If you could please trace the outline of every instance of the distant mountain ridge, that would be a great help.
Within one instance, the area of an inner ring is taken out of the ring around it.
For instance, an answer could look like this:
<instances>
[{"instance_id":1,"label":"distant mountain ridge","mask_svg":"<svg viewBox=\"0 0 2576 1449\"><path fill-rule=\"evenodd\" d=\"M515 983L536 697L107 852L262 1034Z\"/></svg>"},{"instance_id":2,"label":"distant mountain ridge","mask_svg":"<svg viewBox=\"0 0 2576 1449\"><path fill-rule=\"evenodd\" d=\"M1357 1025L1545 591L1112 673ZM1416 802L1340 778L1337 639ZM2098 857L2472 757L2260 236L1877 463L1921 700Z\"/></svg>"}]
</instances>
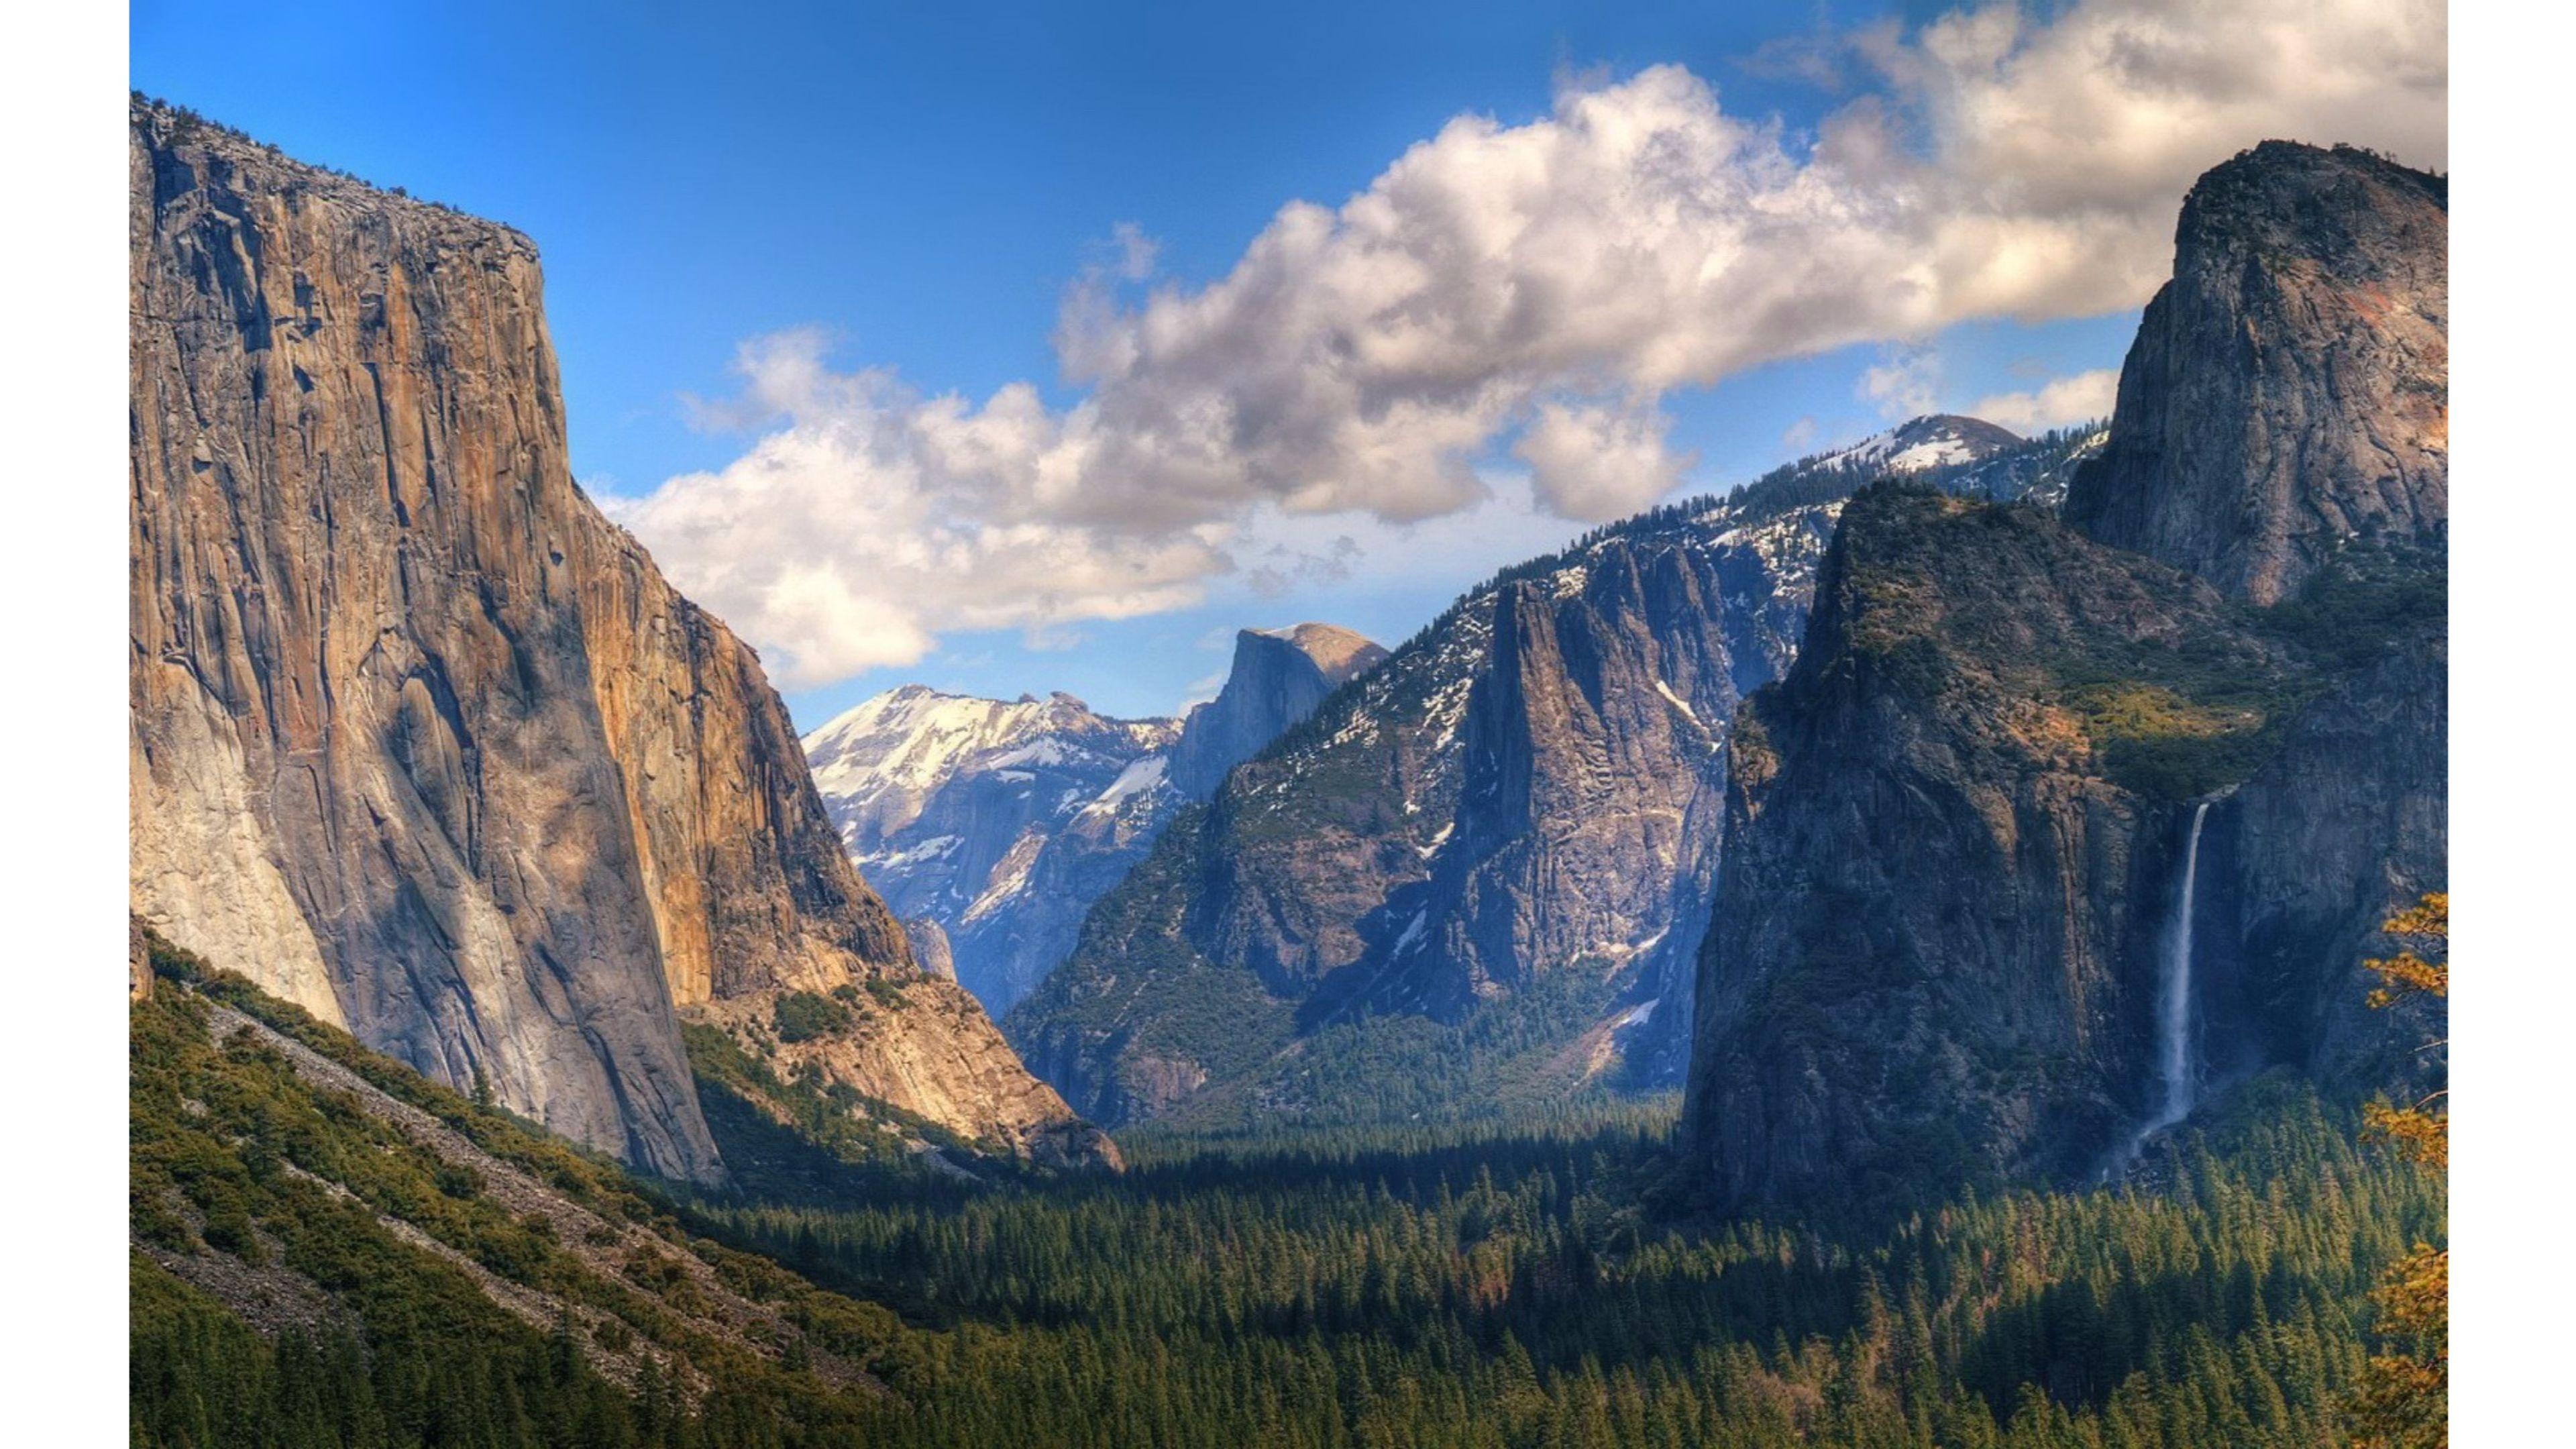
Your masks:
<instances>
[{"instance_id":1,"label":"distant mountain ridge","mask_svg":"<svg viewBox=\"0 0 2576 1449\"><path fill-rule=\"evenodd\" d=\"M1098 715L1070 694L998 702L907 685L865 701L807 735L802 742L821 794L859 871L916 930L940 933L959 982L998 1012L1020 999L1071 951L1083 912L1119 880L1193 794L1211 790L1237 762L1307 715L1332 688L1384 657L1385 650L1349 630L1308 622L1281 631L1241 630L1232 671L1218 696L1179 719L1120 720Z\"/></svg>"},{"instance_id":2,"label":"distant mountain ridge","mask_svg":"<svg viewBox=\"0 0 2576 1449\"><path fill-rule=\"evenodd\" d=\"M1803 629L1817 565L1851 488L1893 470L2010 497L2062 476L2084 452L2087 434L2026 441L1974 419L1928 418L1781 469L1731 495L1679 502L1595 531L1565 551L1503 569L1227 779L1206 808L1177 819L1142 864L1094 909L1073 957L1003 1021L1026 1061L1086 1110L1113 1124L1176 1114L1196 1123L1457 1109L1511 1081L1550 1093L1591 1082L1678 1081L1686 1046L1691 969L1716 869L1727 726L1738 700L1788 667Z\"/></svg>"},{"instance_id":3,"label":"distant mountain ridge","mask_svg":"<svg viewBox=\"0 0 2576 1449\"><path fill-rule=\"evenodd\" d=\"M1845 448L1826 453L1814 466L1823 468L1856 467L1876 473L1919 474L1942 468L1976 464L2019 445L2025 440L2005 429L1977 418L1948 414L1920 416Z\"/></svg>"}]
</instances>

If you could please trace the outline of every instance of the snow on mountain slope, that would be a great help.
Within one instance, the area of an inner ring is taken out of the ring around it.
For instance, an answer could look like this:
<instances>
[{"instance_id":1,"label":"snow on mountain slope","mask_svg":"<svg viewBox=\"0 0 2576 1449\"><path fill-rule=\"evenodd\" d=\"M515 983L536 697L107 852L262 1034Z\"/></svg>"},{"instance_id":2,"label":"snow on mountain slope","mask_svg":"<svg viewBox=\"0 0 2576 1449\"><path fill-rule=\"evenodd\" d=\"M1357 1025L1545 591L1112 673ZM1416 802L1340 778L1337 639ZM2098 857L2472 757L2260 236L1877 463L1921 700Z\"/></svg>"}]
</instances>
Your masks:
<instances>
[{"instance_id":1,"label":"snow on mountain slope","mask_svg":"<svg viewBox=\"0 0 2576 1449\"><path fill-rule=\"evenodd\" d=\"M947 941L958 980L997 1013L1021 997L1071 951L1083 914L1126 872L1183 803L1214 788L1232 766L1309 713L1330 689L1385 655L1374 643L1330 625L1302 624L1289 630L1243 632L1225 692L1183 720L1105 718L1069 694L997 702L910 685L873 697L806 736L803 743L819 790L854 862L899 916L937 930Z\"/></svg>"},{"instance_id":2,"label":"snow on mountain slope","mask_svg":"<svg viewBox=\"0 0 2576 1449\"><path fill-rule=\"evenodd\" d=\"M1091 896L1079 889L1084 878L1107 872L1111 881L1182 800L1161 777L1160 761L1179 738L1179 722L1166 719L1124 720L1101 716L1069 694L997 702L907 685L861 703L807 736L803 743L819 790L853 861L899 916L931 922L947 936L959 982L998 1012L1044 973L1049 942L1077 923Z\"/></svg>"},{"instance_id":3,"label":"snow on mountain slope","mask_svg":"<svg viewBox=\"0 0 2576 1449\"><path fill-rule=\"evenodd\" d=\"M2007 430L1979 419L1952 415L1931 415L1916 418L1815 460L1814 467L1830 468L1850 464L1886 473L1912 474L1935 468L1977 462L2020 444L2023 440Z\"/></svg>"}]
</instances>

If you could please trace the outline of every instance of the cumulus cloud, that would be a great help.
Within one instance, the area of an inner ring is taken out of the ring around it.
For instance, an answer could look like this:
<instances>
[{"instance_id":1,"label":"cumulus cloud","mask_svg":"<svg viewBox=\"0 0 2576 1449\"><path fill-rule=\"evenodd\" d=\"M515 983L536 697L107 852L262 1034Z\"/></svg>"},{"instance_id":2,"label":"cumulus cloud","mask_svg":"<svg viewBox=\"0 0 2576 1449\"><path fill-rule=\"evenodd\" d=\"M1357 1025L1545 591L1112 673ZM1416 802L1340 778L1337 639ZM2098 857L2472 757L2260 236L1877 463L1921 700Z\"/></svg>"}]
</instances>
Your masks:
<instances>
[{"instance_id":1,"label":"cumulus cloud","mask_svg":"<svg viewBox=\"0 0 2576 1449\"><path fill-rule=\"evenodd\" d=\"M1650 405L1635 403L1614 407L1544 401L1513 450L1531 466L1534 491L1553 513L1570 519L1609 520L1644 508L1673 488L1691 459L1670 454L1664 446L1670 419Z\"/></svg>"},{"instance_id":2,"label":"cumulus cloud","mask_svg":"<svg viewBox=\"0 0 2576 1449\"><path fill-rule=\"evenodd\" d=\"M1895 421L1938 411L1942 369L1937 351L1927 346L1890 349L1885 360L1865 370L1859 382L1858 393L1876 404L1883 416Z\"/></svg>"},{"instance_id":3,"label":"cumulus cloud","mask_svg":"<svg viewBox=\"0 0 2576 1449\"><path fill-rule=\"evenodd\" d=\"M1968 410L1973 415L2020 433L2029 434L2111 416L2119 376L2116 369L2097 369L2053 380L2033 391L1996 394L1981 399Z\"/></svg>"},{"instance_id":4,"label":"cumulus cloud","mask_svg":"<svg viewBox=\"0 0 2576 1449\"><path fill-rule=\"evenodd\" d=\"M771 430L725 469L675 477L642 499L602 499L608 513L643 539L678 583L760 648L773 674L788 688L815 687L879 665L914 663L932 648L937 631L1018 627L1037 648L1065 637L1069 623L1156 613L1196 601L1205 580L1231 566L1208 532L1184 528L1147 534L1065 517L1041 496L1050 485L1048 453L1066 429L1024 384L1005 388L981 407L913 394L886 372L837 373L825 365L823 336L800 330L747 343L736 360L741 396L700 411Z\"/></svg>"},{"instance_id":5,"label":"cumulus cloud","mask_svg":"<svg viewBox=\"0 0 2576 1449\"><path fill-rule=\"evenodd\" d=\"M809 333L770 339L745 351L743 396L699 407L707 422L769 430L732 466L679 478L617 510L675 576L808 685L919 656L944 629L1047 628L1180 606L1229 568L1246 519L1336 515L1343 532L1438 518L1483 506L1492 492L1475 465L1505 444L1528 464L1539 504L1568 520L1605 517L1659 497L1687 465L1666 451L1662 399L1765 363L1865 342L1910 344L1964 318L2081 316L2142 303L2169 265L2174 209L2193 175L2270 136L2375 145L2419 166L2446 162L2446 15L2441 0L2078 0L2044 19L1995 3L1909 30L1891 24L1804 40L1794 69L1848 84L1812 135L1725 111L1709 83L1676 66L1565 81L1548 115L1518 126L1462 115L1410 149L1341 207L1288 203L1220 279L1135 293L1154 267L1151 244L1132 228L1066 294L1054 343L1079 402L1058 412L1018 384L980 401L912 393L885 371L834 372ZM1884 396L1909 401L1900 368Z\"/></svg>"}]
</instances>

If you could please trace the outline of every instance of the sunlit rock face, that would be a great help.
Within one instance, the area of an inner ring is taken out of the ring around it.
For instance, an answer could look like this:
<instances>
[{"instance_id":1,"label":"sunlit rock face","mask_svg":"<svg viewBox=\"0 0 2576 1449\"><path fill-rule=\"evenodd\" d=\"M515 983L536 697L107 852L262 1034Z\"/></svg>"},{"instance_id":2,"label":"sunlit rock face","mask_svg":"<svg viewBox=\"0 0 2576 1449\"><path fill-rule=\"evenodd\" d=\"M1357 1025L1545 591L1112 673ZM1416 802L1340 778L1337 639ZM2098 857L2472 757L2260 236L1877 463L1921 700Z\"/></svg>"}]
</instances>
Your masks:
<instances>
[{"instance_id":1,"label":"sunlit rock face","mask_svg":"<svg viewBox=\"0 0 2576 1449\"><path fill-rule=\"evenodd\" d=\"M132 897L136 914L169 937L458 1087L484 1086L514 1110L656 1173L708 1182L723 1175L681 1042L684 1013L748 1033L779 993L919 976L901 927L849 868L782 707L747 646L668 586L645 553L572 484L535 248L517 232L302 165L184 114L138 102L132 120ZM1072 1120L1055 1095L1026 1075L972 1000L941 982L918 983L957 1000L831 1047L831 1072L875 1097L994 1143L1054 1142Z\"/></svg>"},{"instance_id":2,"label":"sunlit rock face","mask_svg":"<svg viewBox=\"0 0 2576 1449\"><path fill-rule=\"evenodd\" d=\"M2109 448L2074 481L2067 518L2102 543L2146 553L2209 580L2229 596L2264 605L2284 600L2349 544L2441 546L2447 531L2447 181L2358 151L2269 142L2205 174L2186 199L2178 226L2175 276L2150 303L2123 369Z\"/></svg>"}]
</instances>

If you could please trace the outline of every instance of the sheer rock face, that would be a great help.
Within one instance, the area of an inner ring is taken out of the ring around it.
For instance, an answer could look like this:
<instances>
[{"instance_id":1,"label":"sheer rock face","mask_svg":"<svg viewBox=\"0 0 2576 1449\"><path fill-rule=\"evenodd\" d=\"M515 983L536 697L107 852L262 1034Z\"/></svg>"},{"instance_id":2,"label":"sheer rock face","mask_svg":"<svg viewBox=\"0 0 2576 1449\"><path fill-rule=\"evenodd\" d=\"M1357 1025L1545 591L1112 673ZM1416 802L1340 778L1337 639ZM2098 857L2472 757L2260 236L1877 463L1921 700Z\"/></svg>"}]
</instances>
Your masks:
<instances>
[{"instance_id":1,"label":"sheer rock face","mask_svg":"<svg viewBox=\"0 0 2576 1449\"><path fill-rule=\"evenodd\" d=\"M1240 630L1229 676L1216 699L1188 714L1171 757L1168 776L1186 797L1201 800L1211 798L1234 766L1253 756L1290 727L1306 719L1331 691L1386 658L1386 650L1356 633L1325 624L1305 623L1284 631Z\"/></svg>"},{"instance_id":2,"label":"sheer rock face","mask_svg":"<svg viewBox=\"0 0 2576 1449\"><path fill-rule=\"evenodd\" d=\"M132 135L132 892L136 913L167 936L453 1084L476 1083L547 1126L664 1175L710 1181L722 1175L681 1044L677 1008L728 1019L785 989L827 990L867 975L916 976L901 929L842 857L783 710L747 647L678 594L572 484L534 248L517 233L289 162L270 150L156 107L137 106ZM947 1093L928 1115L976 1136L1026 1141L1070 1120L1054 1096L1027 1079L979 1011L931 1022L952 1037L930 1059L964 1058L1025 1089ZM853 1051L850 1074L900 1084L906 1072Z\"/></svg>"},{"instance_id":3,"label":"sheer rock face","mask_svg":"<svg viewBox=\"0 0 2576 1449\"><path fill-rule=\"evenodd\" d=\"M2440 545L2447 524L2447 181L2354 151L2269 142L2205 174L2186 199L2177 232L2176 274L2150 304L2122 372L2110 443L2102 458L2079 474L2067 505L2068 519L2100 541L2157 557L2209 580L2230 596L2266 605L2288 597L2348 540Z\"/></svg>"},{"instance_id":4,"label":"sheer rock face","mask_svg":"<svg viewBox=\"0 0 2576 1449\"><path fill-rule=\"evenodd\" d=\"M1703 956L1683 1133L1719 1194L1733 1202L1911 1193L1953 1185L2081 1176L2097 1168L2164 1105L2154 1054L2190 819L2206 800L2191 920L2190 1056L2201 1089L2281 1066L2330 1084L2390 1083L2423 1070L2408 1049L2429 1033L2362 1007L2379 921L2447 879L2446 730L2439 183L2351 154L2269 145L2216 170L2194 191L2175 281L2144 319L2105 454L2078 472L2063 525L2035 509L1977 505L1899 489L1866 492L1846 510L1796 670L1746 704L1730 764L1728 848Z\"/></svg>"},{"instance_id":5,"label":"sheer rock face","mask_svg":"<svg viewBox=\"0 0 2576 1449\"><path fill-rule=\"evenodd\" d=\"M1834 504L1748 524L1719 505L1633 527L1523 568L1468 596L1414 641L1327 699L1310 720L1225 777L1212 803L1177 820L1145 861L1093 911L1074 956L1004 1022L1034 1067L1102 1121L1129 1121L1215 1101L1259 1100L1262 1113L1331 1112L1295 1072L1298 1040L1343 1020L1414 1016L1455 1024L1481 1005L1574 976L1605 987L1540 1032L1566 1087L1635 1052L1658 1008L1702 928L1717 849L1723 731L1739 695L1785 665Z\"/></svg>"},{"instance_id":6,"label":"sheer rock face","mask_svg":"<svg viewBox=\"0 0 2576 1449\"><path fill-rule=\"evenodd\" d=\"M926 916L915 916L904 920L903 925L917 963L926 974L952 981L957 980L953 948L943 928L937 920Z\"/></svg>"},{"instance_id":7,"label":"sheer rock face","mask_svg":"<svg viewBox=\"0 0 2576 1449\"><path fill-rule=\"evenodd\" d=\"M2296 1064L2333 1088L2357 1086L2416 1096L2439 1085L2440 1065L2418 1048L2439 1034L2439 1011L2419 1002L2400 1012L2373 1011L2364 999L2374 982L2357 963L2391 951L2377 927L2388 915L2447 884L2447 627L2433 620L2416 637L2305 710L2285 732L2281 749L2232 795L2213 806L2205 828L2197 962L2210 995L2202 1020L2202 1049L2213 1071L2223 1074L2275 1063Z\"/></svg>"},{"instance_id":8,"label":"sheer rock face","mask_svg":"<svg viewBox=\"0 0 2576 1449\"><path fill-rule=\"evenodd\" d=\"M2098 547L2035 509L2001 508L1909 491L1872 490L1845 510L1798 667L1744 707L1730 764L1729 845L1702 959L1685 1130L1731 1200L1795 1197L1816 1187L1901 1187L1911 1178L2075 1174L2154 1108L2149 1019L2183 806L2106 779L2079 684L2185 645L2226 675L2262 680L2294 669L2204 585L2146 559Z\"/></svg>"}]
</instances>

